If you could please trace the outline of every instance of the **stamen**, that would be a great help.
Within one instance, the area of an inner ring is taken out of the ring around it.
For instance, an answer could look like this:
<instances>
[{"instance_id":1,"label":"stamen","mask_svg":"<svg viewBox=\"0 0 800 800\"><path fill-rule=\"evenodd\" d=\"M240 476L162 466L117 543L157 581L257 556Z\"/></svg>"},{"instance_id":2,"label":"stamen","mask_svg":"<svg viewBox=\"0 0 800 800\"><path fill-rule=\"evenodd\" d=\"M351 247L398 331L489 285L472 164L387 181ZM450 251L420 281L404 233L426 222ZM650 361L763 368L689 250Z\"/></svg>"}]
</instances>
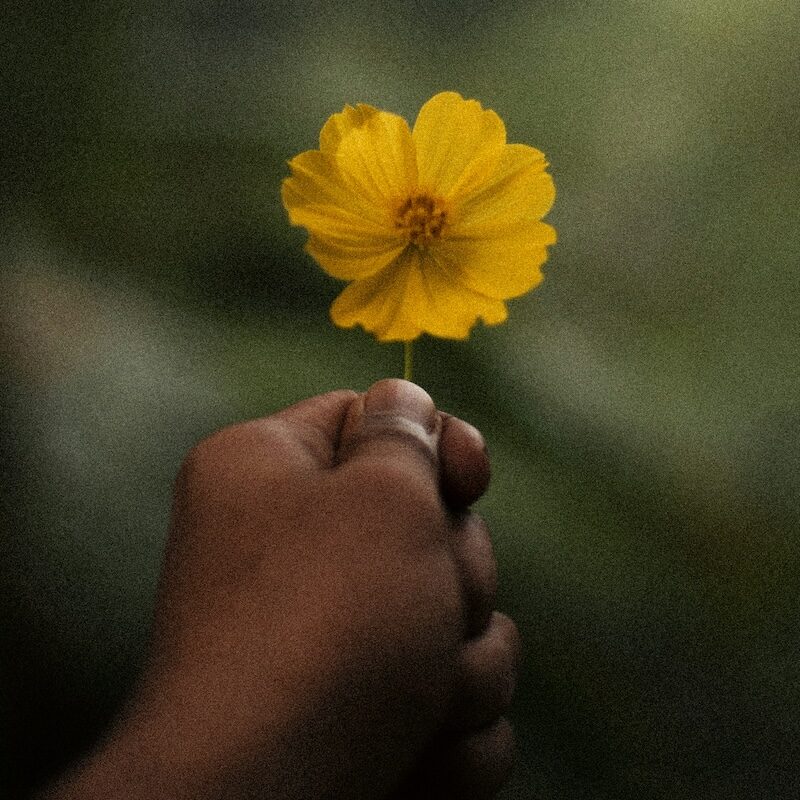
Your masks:
<instances>
[{"instance_id":1,"label":"stamen","mask_svg":"<svg viewBox=\"0 0 800 800\"><path fill-rule=\"evenodd\" d=\"M395 226L399 229L407 232L411 243L419 247L424 247L440 237L447 221L447 212L445 203L443 199L425 194L413 195L402 202L397 209L395 220Z\"/></svg>"}]
</instances>

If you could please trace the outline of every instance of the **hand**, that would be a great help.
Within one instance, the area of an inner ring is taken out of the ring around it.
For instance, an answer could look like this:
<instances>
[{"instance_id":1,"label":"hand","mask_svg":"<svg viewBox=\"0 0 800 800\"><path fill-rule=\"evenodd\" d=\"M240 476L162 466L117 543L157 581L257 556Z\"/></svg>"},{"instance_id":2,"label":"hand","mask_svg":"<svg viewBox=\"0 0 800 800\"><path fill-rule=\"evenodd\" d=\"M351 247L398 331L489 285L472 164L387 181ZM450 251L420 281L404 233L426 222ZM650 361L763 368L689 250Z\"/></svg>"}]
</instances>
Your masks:
<instances>
[{"instance_id":1,"label":"hand","mask_svg":"<svg viewBox=\"0 0 800 800\"><path fill-rule=\"evenodd\" d=\"M185 460L176 483L173 518L158 600L150 661L130 707L105 746L57 790L56 797L282 798L336 798L446 796L491 797L506 776L514 738L501 716L510 700L518 644L513 622L492 611L495 566L485 524L465 509L486 490L490 471L480 435L466 423L437 411L429 397L415 385L390 379L374 385L365 395L336 392L307 400L270 417L229 427L198 444Z\"/></svg>"}]
</instances>

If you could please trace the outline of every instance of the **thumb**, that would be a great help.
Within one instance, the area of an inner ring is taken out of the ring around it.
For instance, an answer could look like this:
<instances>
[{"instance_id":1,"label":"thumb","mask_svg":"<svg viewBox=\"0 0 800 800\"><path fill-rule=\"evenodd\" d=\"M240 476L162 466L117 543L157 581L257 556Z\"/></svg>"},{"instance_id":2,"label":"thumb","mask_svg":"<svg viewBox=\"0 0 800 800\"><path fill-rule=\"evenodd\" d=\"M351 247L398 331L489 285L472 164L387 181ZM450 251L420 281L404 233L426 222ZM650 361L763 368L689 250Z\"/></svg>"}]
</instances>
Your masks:
<instances>
[{"instance_id":1,"label":"thumb","mask_svg":"<svg viewBox=\"0 0 800 800\"><path fill-rule=\"evenodd\" d=\"M363 464L373 461L385 464L390 461L393 465L425 472L438 486L438 443L441 427L441 419L430 396L417 385L400 379L386 379L376 383L362 396L353 401L349 409L341 432L337 459L339 463L358 461Z\"/></svg>"}]
</instances>

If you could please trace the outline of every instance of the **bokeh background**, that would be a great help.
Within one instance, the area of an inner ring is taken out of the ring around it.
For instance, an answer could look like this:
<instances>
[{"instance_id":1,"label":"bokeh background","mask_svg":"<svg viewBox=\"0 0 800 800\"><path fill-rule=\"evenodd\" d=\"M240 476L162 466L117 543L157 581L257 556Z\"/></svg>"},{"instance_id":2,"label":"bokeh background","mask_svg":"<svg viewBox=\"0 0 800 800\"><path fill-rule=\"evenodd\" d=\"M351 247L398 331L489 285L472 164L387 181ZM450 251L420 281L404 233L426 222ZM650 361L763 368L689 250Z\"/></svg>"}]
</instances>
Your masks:
<instances>
[{"instance_id":1,"label":"bokeh background","mask_svg":"<svg viewBox=\"0 0 800 800\"><path fill-rule=\"evenodd\" d=\"M483 429L493 455L494 485L479 507L493 528L502 579L501 605L517 617L527 648L514 716L520 740L518 768L503 798L707 800L800 797L800 398L800 145L800 6L787 0L430 3L187 1L164 3L9 3L0 26L2 421L0 565L0 796L17 797L85 750L119 707L141 662L168 517L171 482L185 449L213 429L340 386L360 389L401 369L400 346L381 346L361 332L332 329L326 310L339 288L302 253L304 234L288 225L278 197L288 158L315 145L320 125L346 103L368 102L413 119L420 104L437 91L453 88L499 111L511 140L535 145L547 153L559 194L549 220L560 232L539 291L512 302L507 325L477 330L467 343L424 339L416 349L416 379L440 405Z\"/></svg>"}]
</instances>

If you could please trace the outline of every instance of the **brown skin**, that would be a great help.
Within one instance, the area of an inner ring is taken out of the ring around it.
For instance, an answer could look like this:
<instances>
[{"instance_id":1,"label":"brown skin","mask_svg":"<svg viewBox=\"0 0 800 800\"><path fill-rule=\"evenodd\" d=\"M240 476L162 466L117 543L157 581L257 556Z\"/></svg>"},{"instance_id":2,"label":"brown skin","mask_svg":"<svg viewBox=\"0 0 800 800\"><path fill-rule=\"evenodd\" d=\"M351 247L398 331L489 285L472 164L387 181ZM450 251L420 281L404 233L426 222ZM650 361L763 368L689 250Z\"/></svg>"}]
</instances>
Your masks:
<instances>
[{"instance_id":1,"label":"brown skin","mask_svg":"<svg viewBox=\"0 0 800 800\"><path fill-rule=\"evenodd\" d=\"M503 714L511 700L519 648L517 630L510 619L492 610L497 575L487 528L468 508L488 487L489 465L481 435L467 423L437 411L425 391L404 381L386 379L361 396L346 390L312 398L269 417L226 428L200 443L187 456L176 483L173 519L159 594L149 665L126 713L97 752L45 795L53 800L165 798L203 800L345 798L490 798L504 782L511 764L514 738Z\"/></svg>"}]
</instances>

